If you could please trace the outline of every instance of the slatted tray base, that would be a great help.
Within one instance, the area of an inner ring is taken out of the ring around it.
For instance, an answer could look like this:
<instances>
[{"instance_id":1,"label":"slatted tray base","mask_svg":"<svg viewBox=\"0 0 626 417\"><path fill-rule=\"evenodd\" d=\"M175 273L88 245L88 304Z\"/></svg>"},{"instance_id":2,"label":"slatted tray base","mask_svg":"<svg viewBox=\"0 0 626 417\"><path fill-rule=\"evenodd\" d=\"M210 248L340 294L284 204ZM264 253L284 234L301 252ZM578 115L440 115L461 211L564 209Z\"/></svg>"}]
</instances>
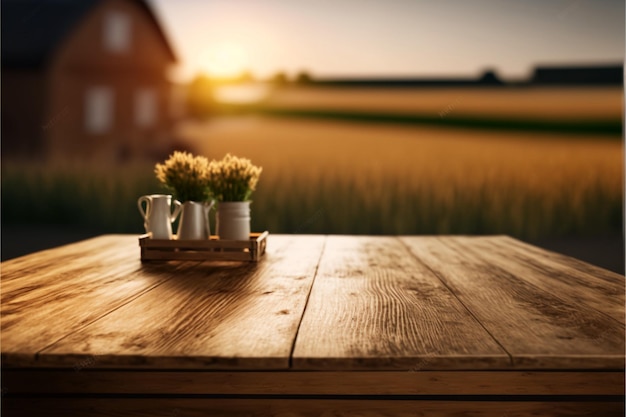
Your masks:
<instances>
[{"instance_id":1,"label":"slatted tray base","mask_svg":"<svg viewBox=\"0 0 626 417\"><path fill-rule=\"evenodd\" d=\"M178 240L175 236L173 240L160 239L152 239L147 233L139 237L139 243L141 250L141 261L169 260L224 261L258 261L265 252L269 231L259 233L251 233L249 241L227 240L221 240L216 236L211 236L211 240Z\"/></svg>"}]
</instances>

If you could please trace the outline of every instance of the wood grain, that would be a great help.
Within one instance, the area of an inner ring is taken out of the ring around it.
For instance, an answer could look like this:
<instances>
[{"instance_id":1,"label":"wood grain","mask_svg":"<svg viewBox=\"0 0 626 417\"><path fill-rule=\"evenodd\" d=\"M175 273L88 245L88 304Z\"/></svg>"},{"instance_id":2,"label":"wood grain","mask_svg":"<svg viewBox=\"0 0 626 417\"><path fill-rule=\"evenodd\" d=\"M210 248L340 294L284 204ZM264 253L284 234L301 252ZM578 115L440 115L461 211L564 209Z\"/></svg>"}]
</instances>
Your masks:
<instances>
[{"instance_id":1,"label":"wood grain","mask_svg":"<svg viewBox=\"0 0 626 417\"><path fill-rule=\"evenodd\" d=\"M375 417L388 416L411 417L421 416L446 417L528 417L576 417L580 416L597 417L624 417L624 404L617 401L580 401L573 397L570 401L492 401L476 399L471 401L427 400L418 401L402 400L358 399L288 399L210 398L206 399L186 398L86 398L79 399L23 398L5 398L2 403L2 416L7 417L20 416L37 417L41 416L52 417L83 416L104 417L152 417L156 416L169 417L239 416L304 417Z\"/></svg>"},{"instance_id":2,"label":"wood grain","mask_svg":"<svg viewBox=\"0 0 626 417\"><path fill-rule=\"evenodd\" d=\"M428 268L415 260L396 237L329 236L297 338L293 356L293 368L338 370L351 369L395 369L412 370L447 369L502 369L510 366L509 356L468 312L465 308Z\"/></svg>"},{"instance_id":3,"label":"wood grain","mask_svg":"<svg viewBox=\"0 0 626 417\"><path fill-rule=\"evenodd\" d=\"M584 371L421 371L315 371L263 371L259 372L233 371L197 371L193 372L177 371L102 371L87 367L68 370L36 369L4 369L2 375L2 385L7 393L20 394L86 394L90 393L109 394L185 394L248 395L624 395L624 372Z\"/></svg>"},{"instance_id":4,"label":"wood grain","mask_svg":"<svg viewBox=\"0 0 626 417\"><path fill-rule=\"evenodd\" d=\"M258 261L265 251L269 232L251 233L249 241L222 240L213 235L211 240L178 240L175 235L175 239L153 239L147 234L139 236L139 244L141 248L141 261L156 260L197 260L201 261L212 260Z\"/></svg>"},{"instance_id":5,"label":"wood grain","mask_svg":"<svg viewBox=\"0 0 626 417\"><path fill-rule=\"evenodd\" d=\"M141 259L144 261L165 261L169 260L190 261L196 261L201 262L209 259L213 261L258 261L259 258L254 251L236 251L228 252L183 250L181 251L151 249L145 248L141 248Z\"/></svg>"},{"instance_id":6,"label":"wood grain","mask_svg":"<svg viewBox=\"0 0 626 417\"><path fill-rule=\"evenodd\" d=\"M139 245L142 247L169 248L196 249L247 249L253 248L255 243L259 243L268 238L269 232L266 231L262 233L250 233L250 241L228 240L218 239L215 235L209 240L179 240L174 237L173 239L152 239L147 233L139 237Z\"/></svg>"},{"instance_id":7,"label":"wood grain","mask_svg":"<svg viewBox=\"0 0 626 417\"><path fill-rule=\"evenodd\" d=\"M265 255L258 263L208 262L168 262L141 265L136 236L105 236L2 263L2 415L186 416L225 415L316 416L370 415L487 416L622 416L624 411L624 277L505 237L381 237L272 235Z\"/></svg>"},{"instance_id":8,"label":"wood grain","mask_svg":"<svg viewBox=\"0 0 626 417\"><path fill-rule=\"evenodd\" d=\"M624 277L610 272L598 273L598 268L589 267L584 270L577 269L580 263L572 258L562 257L559 262L551 259L551 255L536 249L528 251L529 245L520 245L521 242L505 237L484 237L479 239L468 237L447 237L446 239L459 244L469 251L479 252L482 259L487 263L503 269L539 289L554 295L571 305L581 304L587 308L592 308L598 312L604 313L608 317L624 325L625 301L625 294Z\"/></svg>"},{"instance_id":9,"label":"wood grain","mask_svg":"<svg viewBox=\"0 0 626 417\"><path fill-rule=\"evenodd\" d=\"M171 274L172 278L138 298L79 331L73 332L63 339L39 353L39 366L73 366L92 359L91 366L100 368L131 366L135 368L284 369L288 367L291 350L325 240L323 236L298 237L272 236L263 260L256 264L199 263L184 274Z\"/></svg>"},{"instance_id":10,"label":"wood grain","mask_svg":"<svg viewBox=\"0 0 626 417\"><path fill-rule=\"evenodd\" d=\"M544 263L548 262L560 268L566 268L566 270L574 269L587 274L602 281L612 287L617 284L623 286L624 280L624 276L600 267L588 263L575 258L540 248L526 243L508 236L498 236L499 239L509 245L525 251L529 254L538 256L538 260Z\"/></svg>"},{"instance_id":11,"label":"wood grain","mask_svg":"<svg viewBox=\"0 0 626 417\"><path fill-rule=\"evenodd\" d=\"M506 257L508 261L494 262L496 255L486 250L477 250L469 241L462 245L457 240L446 237L402 237L403 241L417 258L431 269L472 313L489 332L512 356L514 366L519 369L586 369L624 369L624 332L623 325L599 312L567 297L562 297L529 282L543 279L540 277L528 278L526 268L517 264L511 272L511 262L520 262L504 253L498 256Z\"/></svg>"},{"instance_id":12,"label":"wood grain","mask_svg":"<svg viewBox=\"0 0 626 417\"><path fill-rule=\"evenodd\" d=\"M191 265L169 265L169 271L143 266L139 261L136 238L128 236L105 236L84 242L84 246L75 244L16 259L2 264L2 298L1 313L3 365L16 365L34 361L36 353L66 336L77 331L172 277L172 270L181 273Z\"/></svg>"}]
</instances>

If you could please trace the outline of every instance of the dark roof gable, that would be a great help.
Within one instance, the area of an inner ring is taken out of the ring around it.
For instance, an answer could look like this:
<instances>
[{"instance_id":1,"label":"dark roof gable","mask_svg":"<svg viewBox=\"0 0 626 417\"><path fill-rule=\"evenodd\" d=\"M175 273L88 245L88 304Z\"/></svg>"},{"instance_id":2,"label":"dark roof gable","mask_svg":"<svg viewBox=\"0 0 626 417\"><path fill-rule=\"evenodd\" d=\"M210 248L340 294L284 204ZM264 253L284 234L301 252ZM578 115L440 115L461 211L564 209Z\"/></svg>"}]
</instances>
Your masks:
<instances>
[{"instance_id":1,"label":"dark roof gable","mask_svg":"<svg viewBox=\"0 0 626 417\"><path fill-rule=\"evenodd\" d=\"M2 0L1 6L1 29L2 67L38 68L45 66L55 50L77 25L84 16L102 0ZM167 50L172 60L176 60L175 54L154 14L145 0L129 0L134 2L145 11L153 23Z\"/></svg>"}]
</instances>

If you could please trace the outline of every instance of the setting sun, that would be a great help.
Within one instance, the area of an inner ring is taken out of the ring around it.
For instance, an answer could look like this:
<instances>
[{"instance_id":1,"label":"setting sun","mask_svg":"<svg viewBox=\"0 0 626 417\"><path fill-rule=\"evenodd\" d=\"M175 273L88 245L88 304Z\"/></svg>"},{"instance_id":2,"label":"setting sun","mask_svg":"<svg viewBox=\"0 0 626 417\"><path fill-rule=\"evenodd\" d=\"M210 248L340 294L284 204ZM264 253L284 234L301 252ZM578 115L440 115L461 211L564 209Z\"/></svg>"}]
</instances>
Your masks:
<instances>
[{"instance_id":1,"label":"setting sun","mask_svg":"<svg viewBox=\"0 0 626 417\"><path fill-rule=\"evenodd\" d=\"M221 78L229 78L238 76L246 70L248 66L248 55L243 47L238 44L230 42L221 42L206 50L202 60L202 68L211 76Z\"/></svg>"}]
</instances>

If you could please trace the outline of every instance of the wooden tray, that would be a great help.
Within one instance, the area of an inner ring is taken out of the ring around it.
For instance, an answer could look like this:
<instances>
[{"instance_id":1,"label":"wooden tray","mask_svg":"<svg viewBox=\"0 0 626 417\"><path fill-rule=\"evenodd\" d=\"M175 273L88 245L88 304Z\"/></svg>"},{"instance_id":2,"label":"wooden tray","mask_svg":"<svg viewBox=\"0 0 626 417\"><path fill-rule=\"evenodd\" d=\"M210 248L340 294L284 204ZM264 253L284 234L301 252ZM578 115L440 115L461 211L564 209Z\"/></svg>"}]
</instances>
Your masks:
<instances>
[{"instance_id":1,"label":"wooden tray","mask_svg":"<svg viewBox=\"0 0 626 417\"><path fill-rule=\"evenodd\" d=\"M178 240L175 236L173 240L159 239L152 239L148 234L140 235L139 240L142 261L159 260L186 260L205 261L209 260L230 261L258 261L265 252L269 231L261 233L251 233L249 241L227 240L220 240L215 236L211 236L211 240Z\"/></svg>"}]
</instances>

